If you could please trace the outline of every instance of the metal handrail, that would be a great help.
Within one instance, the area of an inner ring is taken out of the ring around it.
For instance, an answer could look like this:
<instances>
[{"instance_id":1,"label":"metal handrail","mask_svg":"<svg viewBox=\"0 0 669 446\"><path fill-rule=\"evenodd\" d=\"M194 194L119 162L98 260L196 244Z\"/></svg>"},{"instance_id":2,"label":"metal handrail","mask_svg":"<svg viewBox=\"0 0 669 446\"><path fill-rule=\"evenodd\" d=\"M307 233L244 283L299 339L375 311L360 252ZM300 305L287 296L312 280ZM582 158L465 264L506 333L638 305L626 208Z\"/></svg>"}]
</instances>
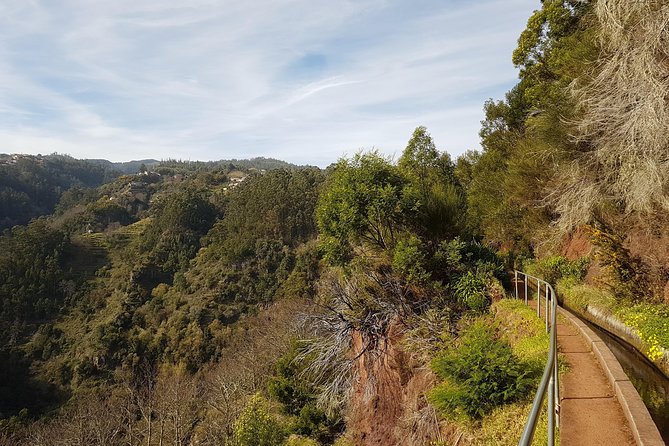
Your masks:
<instances>
[{"instance_id":1,"label":"metal handrail","mask_svg":"<svg viewBox=\"0 0 669 446\"><path fill-rule=\"evenodd\" d=\"M557 306L557 296L552 286L544 280L516 270L514 273L515 297L519 299L518 290L518 278L520 274L523 278L525 292L524 294L525 304L528 304L528 284L529 280L535 280L537 285L537 316L541 317L540 309L541 305L541 289L543 284L545 291L545 313L546 329L550 334L550 342L548 358L532 407L519 442L519 446L530 446L533 438L546 393L548 393L548 445L553 446L555 441L555 432L559 425L559 414L560 408L557 351L557 326L556 322Z\"/></svg>"}]
</instances>

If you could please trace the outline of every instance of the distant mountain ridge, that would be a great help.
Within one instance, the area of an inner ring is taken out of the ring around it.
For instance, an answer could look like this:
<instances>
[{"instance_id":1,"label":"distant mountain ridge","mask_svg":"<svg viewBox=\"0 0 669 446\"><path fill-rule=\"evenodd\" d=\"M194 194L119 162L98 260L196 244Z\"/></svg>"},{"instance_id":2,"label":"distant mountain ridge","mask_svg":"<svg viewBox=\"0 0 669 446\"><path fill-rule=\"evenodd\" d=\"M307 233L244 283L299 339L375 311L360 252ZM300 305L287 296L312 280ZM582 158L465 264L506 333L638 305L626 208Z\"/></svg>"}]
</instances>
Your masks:
<instances>
[{"instance_id":1,"label":"distant mountain ridge","mask_svg":"<svg viewBox=\"0 0 669 446\"><path fill-rule=\"evenodd\" d=\"M114 170L126 174L132 174L138 172L143 163L148 168L158 165L161 161L154 159L133 160L124 162L112 162L105 159L83 159L83 161L109 169Z\"/></svg>"},{"instance_id":2,"label":"distant mountain ridge","mask_svg":"<svg viewBox=\"0 0 669 446\"><path fill-rule=\"evenodd\" d=\"M183 164L190 164L194 166L206 168L213 168L225 166L229 168L266 170L279 169L296 169L314 167L307 165L297 165L278 159L263 157L256 157L248 159L225 159L214 161L188 161L171 159L161 160L151 159L135 160L123 162L112 162L105 159L84 159L84 161L126 174L137 173L143 164L150 169L159 165L176 163Z\"/></svg>"},{"instance_id":3,"label":"distant mountain ridge","mask_svg":"<svg viewBox=\"0 0 669 446\"><path fill-rule=\"evenodd\" d=\"M248 172L252 170L267 171L277 169L295 170L309 168L313 166L300 166L276 159L262 157L213 161L189 161L170 159L162 160L150 159L134 160L123 162L113 162L103 159L77 159L67 155L55 153L47 155L7 154L0 154L0 231L13 226L26 224L32 219L53 212L63 193L72 188L95 188L120 176L137 174L144 167L149 170L159 170L163 168L173 171L186 172L222 170L226 172L237 170Z\"/></svg>"}]
</instances>

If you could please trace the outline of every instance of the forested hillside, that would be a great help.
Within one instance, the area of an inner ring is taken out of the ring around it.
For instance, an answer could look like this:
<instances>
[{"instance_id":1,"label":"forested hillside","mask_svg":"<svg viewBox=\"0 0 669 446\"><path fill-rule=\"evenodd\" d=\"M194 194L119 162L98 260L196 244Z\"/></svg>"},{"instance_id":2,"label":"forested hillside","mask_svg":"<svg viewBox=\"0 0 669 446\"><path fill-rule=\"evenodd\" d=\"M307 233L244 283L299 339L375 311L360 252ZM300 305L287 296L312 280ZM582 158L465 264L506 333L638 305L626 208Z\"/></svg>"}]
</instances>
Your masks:
<instances>
[{"instance_id":1,"label":"forested hillside","mask_svg":"<svg viewBox=\"0 0 669 446\"><path fill-rule=\"evenodd\" d=\"M35 156L25 155L12 155L0 154L0 230L19 224L25 224L35 217L51 214L63 193L72 188L94 188L116 176L113 171L62 155Z\"/></svg>"},{"instance_id":2,"label":"forested hillside","mask_svg":"<svg viewBox=\"0 0 669 446\"><path fill-rule=\"evenodd\" d=\"M642 335L646 357L658 362L669 345L668 184L669 10L663 2L544 0L532 14L511 58L520 71L519 81L502 100L488 100L480 133L482 148L454 159L438 149L425 126L414 129L398 160L390 159L375 151L362 151L322 169L263 159L204 162L162 161L122 175L66 157L19 157L2 165L3 227L9 227L0 240L0 445L373 445L516 444L544 365L549 338L531 310L506 298L513 268L524 268L556 284L561 298L575 309L598 304Z\"/></svg>"}]
</instances>

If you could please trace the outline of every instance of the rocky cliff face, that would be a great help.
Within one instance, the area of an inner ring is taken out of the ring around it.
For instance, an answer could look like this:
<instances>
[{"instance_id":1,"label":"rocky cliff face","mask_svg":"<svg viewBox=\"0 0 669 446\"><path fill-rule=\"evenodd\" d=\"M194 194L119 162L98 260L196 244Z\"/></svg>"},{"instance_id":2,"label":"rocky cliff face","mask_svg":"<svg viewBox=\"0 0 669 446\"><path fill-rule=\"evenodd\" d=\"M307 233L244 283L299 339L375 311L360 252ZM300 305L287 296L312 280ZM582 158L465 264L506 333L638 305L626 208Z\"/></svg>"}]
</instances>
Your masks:
<instances>
[{"instance_id":1,"label":"rocky cliff face","mask_svg":"<svg viewBox=\"0 0 669 446\"><path fill-rule=\"evenodd\" d=\"M402 347L403 333L402 326L396 321L390 327L387 338L381 342L375 351L359 354L364 348L362 336L358 333L353 335L353 352L357 357L355 364L358 379L354 385L347 423L354 444L363 446L382 445L386 446L399 445L424 445L440 438L439 425L434 409L428 404L425 393L435 385L436 377L427 365Z\"/></svg>"},{"instance_id":2,"label":"rocky cliff face","mask_svg":"<svg viewBox=\"0 0 669 446\"><path fill-rule=\"evenodd\" d=\"M666 223L669 219L669 214L656 220L643 220L637 217L625 218L615 223L614 232L621 235L622 246L635 261L639 269L638 273L644 277L649 292L658 298L663 298L664 302L669 304L669 232ZM568 237L562 245L562 254L569 259L574 259L591 253L594 249L588 230L580 228ZM603 279L606 272L597 261L592 261L586 279L586 283L597 284Z\"/></svg>"}]
</instances>

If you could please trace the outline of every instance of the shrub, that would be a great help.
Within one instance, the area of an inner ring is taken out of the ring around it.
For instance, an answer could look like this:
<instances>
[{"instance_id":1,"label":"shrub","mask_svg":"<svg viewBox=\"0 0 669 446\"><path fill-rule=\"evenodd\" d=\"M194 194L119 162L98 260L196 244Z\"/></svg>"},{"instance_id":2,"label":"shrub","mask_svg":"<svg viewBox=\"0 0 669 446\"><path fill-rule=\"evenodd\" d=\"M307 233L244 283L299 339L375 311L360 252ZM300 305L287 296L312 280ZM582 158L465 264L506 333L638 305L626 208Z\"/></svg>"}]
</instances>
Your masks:
<instances>
[{"instance_id":1,"label":"shrub","mask_svg":"<svg viewBox=\"0 0 669 446\"><path fill-rule=\"evenodd\" d=\"M268 402L259 394L255 394L246 405L242 412L233 425L233 439L232 444L235 446L277 446L282 444L285 437L285 434L281 426L270 413Z\"/></svg>"},{"instance_id":2,"label":"shrub","mask_svg":"<svg viewBox=\"0 0 669 446\"><path fill-rule=\"evenodd\" d=\"M585 278L590 261L588 257L582 257L573 261L561 256L550 256L525 265L525 268L528 273L536 276L554 285L560 279L572 279L579 282Z\"/></svg>"},{"instance_id":3,"label":"shrub","mask_svg":"<svg viewBox=\"0 0 669 446\"><path fill-rule=\"evenodd\" d=\"M400 240L395 248L392 266L394 270L404 275L409 282L418 284L427 282L430 278L430 274L425 268L426 258L423 249L423 245L418 237L412 236L406 240Z\"/></svg>"},{"instance_id":4,"label":"shrub","mask_svg":"<svg viewBox=\"0 0 669 446\"><path fill-rule=\"evenodd\" d=\"M448 241L442 241L438 246L432 259L432 270L442 270L446 275L451 274L460 273L467 270L474 270L480 273L494 276L502 280L506 280L507 276L503 258L488 247L478 242L464 242L458 237Z\"/></svg>"},{"instance_id":5,"label":"shrub","mask_svg":"<svg viewBox=\"0 0 669 446\"><path fill-rule=\"evenodd\" d=\"M650 289L646 269L641 260L637 257L632 256L629 250L624 247L622 238L603 225L599 224L590 228L591 234L591 241L596 248L595 258L600 265L604 267L608 277L607 285L618 298L625 299L641 300L646 297Z\"/></svg>"},{"instance_id":6,"label":"shrub","mask_svg":"<svg viewBox=\"0 0 669 446\"><path fill-rule=\"evenodd\" d=\"M519 400L526 395L532 386L533 380L524 364L513 354L510 344L495 338L493 329L486 320L479 320L463 331L457 345L452 346L433 360L432 367L436 374L445 381L432 390L429 396L430 401L436 408L447 416L455 417L464 416L477 419L489 413L497 406Z\"/></svg>"},{"instance_id":7,"label":"shrub","mask_svg":"<svg viewBox=\"0 0 669 446\"><path fill-rule=\"evenodd\" d=\"M276 362L275 375L268 381L268 392L273 399L281 403L283 411L288 415L292 416L288 430L292 433L310 437L327 444L331 443L336 435L341 429L341 418L335 413L329 418L325 412L317 407L316 400L317 393L314 384L309 382L303 371L308 359L300 357L299 346L295 342L291 349Z\"/></svg>"},{"instance_id":8,"label":"shrub","mask_svg":"<svg viewBox=\"0 0 669 446\"><path fill-rule=\"evenodd\" d=\"M296 435L291 435L287 440L284 446L318 446L319 444L318 442L312 439Z\"/></svg>"},{"instance_id":9,"label":"shrub","mask_svg":"<svg viewBox=\"0 0 669 446\"><path fill-rule=\"evenodd\" d=\"M579 284L570 279L563 279L558 282L558 293L565 305L576 310L585 311L588 305L593 305L600 309L611 313L617 304L616 298L608 291L588 285Z\"/></svg>"},{"instance_id":10,"label":"shrub","mask_svg":"<svg viewBox=\"0 0 669 446\"><path fill-rule=\"evenodd\" d=\"M466 246L465 242L461 241L459 237L457 237L449 241L444 241L440 242L433 256L432 261L433 265L432 269L437 270L442 269L448 274L464 270L464 266L462 262L463 251Z\"/></svg>"},{"instance_id":11,"label":"shrub","mask_svg":"<svg viewBox=\"0 0 669 446\"><path fill-rule=\"evenodd\" d=\"M625 324L635 329L645 346L645 352L648 358L654 361L660 359L664 354L663 349L669 349L669 305L655 305L647 303L643 303L628 307L623 307L617 310L616 315L620 317Z\"/></svg>"},{"instance_id":12,"label":"shrub","mask_svg":"<svg viewBox=\"0 0 669 446\"><path fill-rule=\"evenodd\" d=\"M482 274L469 271L457 278L453 286L453 289L456 299L469 310L476 314L481 314L488 310L491 303L490 299L486 293L487 278Z\"/></svg>"}]
</instances>

